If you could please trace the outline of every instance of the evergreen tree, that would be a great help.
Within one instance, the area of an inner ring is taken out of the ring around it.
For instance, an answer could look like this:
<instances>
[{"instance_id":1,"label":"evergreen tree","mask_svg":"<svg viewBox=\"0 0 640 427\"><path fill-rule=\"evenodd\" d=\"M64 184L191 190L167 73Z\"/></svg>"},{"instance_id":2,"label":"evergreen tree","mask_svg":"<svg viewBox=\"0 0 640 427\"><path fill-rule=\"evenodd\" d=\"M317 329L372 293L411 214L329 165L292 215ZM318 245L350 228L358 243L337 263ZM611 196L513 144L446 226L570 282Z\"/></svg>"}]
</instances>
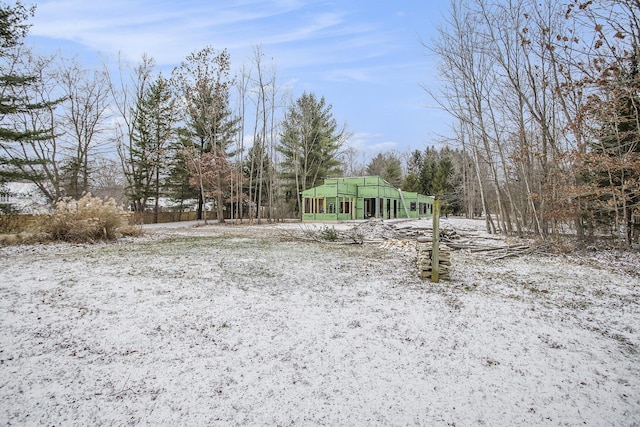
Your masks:
<instances>
[{"instance_id":1,"label":"evergreen tree","mask_svg":"<svg viewBox=\"0 0 640 427\"><path fill-rule=\"evenodd\" d=\"M167 80L160 76L148 87L138 106L138 110L133 123L132 144L129 151L129 163L126 173L128 184L126 193L138 213L146 208L148 198L153 198L155 203L154 210L156 217L159 210L159 199L163 194L163 184L162 180L166 174L167 158L169 145L174 137L175 131L174 127L177 120L177 112L175 106L175 101Z\"/></svg>"},{"instance_id":2,"label":"evergreen tree","mask_svg":"<svg viewBox=\"0 0 640 427\"><path fill-rule=\"evenodd\" d=\"M592 113L599 121L601 128L598 139L589 144L590 149L582 158L581 168L583 172L580 179L591 187L592 191L584 202L589 206L586 210L592 227L595 223L605 223L619 229L626 244L631 245L633 238L633 213L640 208L640 73L638 69L638 58L632 57L622 65L612 65L608 70L607 78L603 78L599 81L603 89L609 92L609 97L602 97L592 107Z\"/></svg>"},{"instance_id":3,"label":"evergreen tree","mask_svg":"<svg viewBox=\"0 0 640 427\"><path fill-rule=\"evenodd\" d=\"M190 147L191 141L190 133L184 128L179 128L177 131L177 138L170 146L170 152L167 176L165 180L165 193L173 202L178 203L180 212L197 206L197 202L199 199L199 190L191 186L189 182L190 178L186 159L183 150Z\"/></svg>"},{"instance_id":4,"label":"evergreen tree","mask_svg":"<svg viewBox=\"0 0 640 427\"><path fill-rule=\"evenodd\" d=\"M457 151L453 151L446 148L436 151L434 147L426 148L420 169L419 182L420 191L422 194L434 196L440 199L442 203L442 208L441 210L443 214L459 212L462 208L462 199L460 195L462 185L460 168L455 160L456 156L462 155L462 153Z\"/></svg>"},{"instance_id":5,"label":"evergreen tree","mask_svg":"<svg viewBox=\"0 0 640 427\"><path fill-rule=\"evenodd\" d=\"M366 174L374 176L379 176L395 187L399 187L402 182L402 168L401 163L398 157L392 153L380 153L371 160L366 169Z\"/></svg>"},{"instance_id":6,"label":"evergreen tree","mask_svg":"<svg viewBox=\"0 0 640 427\"><path fill-rule=\"evenodd\" d=\"M426 149L425 152L420 169L419 177L420 185L420 193L426 195L435 195L435 191L433 187L433 183L435 176L439 155L435 148L431 147Z\"/></svg>"},{"instance_id":7,"label":"evergreen tree","mask_svg":"<svg viewBox=\"0 0 640 427\"><path fill-rule=\"evenodd\" d=\"M325 178L341 174L341 163L338 157L338 152L347 136L346 128L339 129L336 121L331 112L332 105L327 105L324 96L319 101L313 93L304 93L288 110L282 125L281 141L277 149L283 156L282 166L283 170L282 177L287 182L286 189L286 199L295 201L295 211L300 213L300 193L305 190L320 185Z\"/></svg>"},{"instance_id":8,"label":"evergreen tree","mask_svg":"<svg viewBox=\"0 0 640 427\"><path fill-rule=\"evenodd\" d=\"M407 175L403 181L401 187L402 191L413 192L420 192L421 190L420 182L420 178L418 174L411 172L407 174Z\"/></svg>"},{"instance_id":9,"label":"evergreen tree","mask_svg":"<svg viewBox=\"0 0 640 427\"><path fill-rule=\"evenodd\" d=\"M420 173L423 161L423 153L419 150L415 150L411 152L407 161L407 174L402 182L401 188L403 191L416 192L421 192L420 177Z\"/></svg>"},{"instance_id":10,"label":"evergreen tree","mask_svg":"<svg viewBox=\"0 0 640 427\"><path fill-rule=\"evenodd\" d=\"M45 108L49 104L32 101L26 93L26 89L37 80L35 76L17 74L16 65L20 57L19 48L30 27L26 22L33 14L35 9L26 7L19 1L13 6L0 3L0 186L9 180L29 180L35 182L39 181L42 177L34 173L29 173L24 166L31 164L39 164L39 160L12 156L12 151L24 142L40 140L49 138L50 129L28 129L17 125L18 121L11 120L15 115Z\"/></svg>"},{"instance_id":11,"label":"evergreen tree","mask_svg":"<svg viewBox=\"0 0 640 427\"><path fill-rule=\"evenodd\" d=\"M423 155L420 150L414 150L410 155L407 161L407 174L413 174L417 175L419 174L423 159Z\"/></svg>"}]
</instances>

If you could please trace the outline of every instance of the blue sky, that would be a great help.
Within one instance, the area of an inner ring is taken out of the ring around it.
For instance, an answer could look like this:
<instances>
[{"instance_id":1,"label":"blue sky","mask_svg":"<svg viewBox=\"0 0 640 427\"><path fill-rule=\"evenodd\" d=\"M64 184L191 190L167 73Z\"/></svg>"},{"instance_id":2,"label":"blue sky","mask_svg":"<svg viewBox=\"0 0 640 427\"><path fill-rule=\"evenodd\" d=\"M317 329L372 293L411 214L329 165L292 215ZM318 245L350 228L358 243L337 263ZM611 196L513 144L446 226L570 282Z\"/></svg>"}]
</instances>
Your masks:
<instances>
[{"instance_id":1,"label":"blue sky","mask_svg":"<svg viewBox=\"0 0 640 427\"><path fill-rule=\"evenodd\" d=\"M328 1L302 0L188 0L184 1L110 0L42 0L37 3L36 15L32 22L29 41L40 53L60 51L66 57L77 55L88 61L101 55L116 55L119 51L132 61L138 61L143 53L153 56L160 66L170 70L189 54L209 45L217 50L228 49L234 70L239 70L243 63L250 63L254 47L260 44L266 57L274 59L280 84L286 87L292 97L296 98L306 91L325 97L339 123L346 122L353 136L349 142L368 158L378 152L394 150L400 153L436 144L440 134L448 134L450 118L436 107L421 85L437 89L436 60L420 42L432 40L448 2L421 0L373 1L358 0Z\"/></svg>"}]
</instances>

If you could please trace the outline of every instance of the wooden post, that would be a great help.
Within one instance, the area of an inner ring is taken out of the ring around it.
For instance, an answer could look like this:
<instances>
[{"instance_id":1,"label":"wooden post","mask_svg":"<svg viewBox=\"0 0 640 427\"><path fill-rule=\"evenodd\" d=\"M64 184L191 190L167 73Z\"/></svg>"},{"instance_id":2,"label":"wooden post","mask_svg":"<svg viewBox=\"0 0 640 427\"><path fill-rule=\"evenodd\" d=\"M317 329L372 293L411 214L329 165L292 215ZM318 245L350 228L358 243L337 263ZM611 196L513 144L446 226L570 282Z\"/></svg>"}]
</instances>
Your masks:
<instances>
[{"instance_id":1,"label":"wooden post","mask_svg":"<svg viewBox=\"0 0 640 427\"><path fill-rule=\"evenodd\" d=\"M439 228L440 206L440 201L436 199L433 206L434 209L433 214L433 227L432 250L432 261L431 259L432 274L431 276L432 282L439 282Z\"/></svg>"}]
</instances>

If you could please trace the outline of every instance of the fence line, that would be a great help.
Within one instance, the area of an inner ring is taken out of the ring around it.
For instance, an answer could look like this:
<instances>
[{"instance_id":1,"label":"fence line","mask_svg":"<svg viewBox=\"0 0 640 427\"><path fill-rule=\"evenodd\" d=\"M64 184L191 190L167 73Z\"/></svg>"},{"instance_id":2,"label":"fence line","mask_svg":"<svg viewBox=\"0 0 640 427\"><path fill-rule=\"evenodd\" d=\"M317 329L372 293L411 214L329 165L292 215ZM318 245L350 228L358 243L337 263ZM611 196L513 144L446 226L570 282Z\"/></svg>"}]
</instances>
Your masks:
<instances>
[{"instance_id":1,"label":"fence line","mask_svg":"<svg viewBox=\"0 0 640 427\"><path fill-rule=\"evenodd\" d=\"M0 217L0 233L17 233L28 230L35 224L40 216L31 214L20 215L8 214L9 215L2 214Z\"/></svg>"},{"instance_id":2,"label":"fence line","mask_svg":"<svg viewBox=\"0 0 640 427\"><path fill-rule=\"evenodd\" d=\"M0 233L18 233L31 230L43 215L25 214L2 214L0 217ZM162 223L186 221L193 221L197 219L197 211L189 211L187 212L159 212L157 218L157 223ZM133 213L130 218L130 224L151 224L155 222L155 216L153 212L146 212L142 213Z\"/></svg>"},{"instance_id":3,"label":"fence line","mask_svg":"<svg viewBox=\"0 0 640 427\"><path fill-rule=\"evenodd\" d=\"M188 211L186 212L159 212L157 215L157 223L162 223L186 221L192 221L197 220L197 211ZM150 224L155 223L155 213L151 212L145 212L143 213L134 213L131 218L131 224Z\"/></svg>"}]
</instances>

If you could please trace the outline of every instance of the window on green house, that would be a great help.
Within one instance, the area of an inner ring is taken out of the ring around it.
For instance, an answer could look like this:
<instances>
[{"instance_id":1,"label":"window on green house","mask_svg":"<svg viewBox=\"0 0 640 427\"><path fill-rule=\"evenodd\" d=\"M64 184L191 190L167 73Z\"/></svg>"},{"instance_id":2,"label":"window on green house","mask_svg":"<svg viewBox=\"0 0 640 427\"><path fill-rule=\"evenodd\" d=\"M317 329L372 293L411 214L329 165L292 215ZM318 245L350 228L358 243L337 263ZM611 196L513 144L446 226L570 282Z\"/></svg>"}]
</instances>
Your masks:
<instances>
[{"instance_id":1,"label":"window on green house","mask_svg":"<svg viewBox=\"0 0 640 427\"><path fill-rule=\"evenodd\" d=\"M335 212L335 208L333 203L330 203L328 206L328 208L327 213L332 214L336 213Z\"/></svg>"},{"instance_id":2,"label":"window on green house","mask_svg":"<svg viewBox=\"0 0 640 427\"><path fill-rule=\"evenodd\" d=\"M325 198L305 198L305 208L304 213L310 214L325 213L325 202L326 202Z\"/></svg>"},{"instance_id":3,"label":"window on green house","mask_svg":"<svg viewBox=\"0 0 640 427\"><path fill-rule=\"evenodd\" d=\"M341 202L340 209L340 213L344 213L347 214L351 213L351 204L352 204L351 200L342 200Z\"/></svg>"},{"instance_id":4,"label":"window on green house","mask_svg":"<svg viewBox=\"0 0 640 427\"><path fill-rule=\"evenodd\" d=\"M416 211L416 202L411 202L410 205L410 210L412 211Z\"/></svg>"}]
</instances>

